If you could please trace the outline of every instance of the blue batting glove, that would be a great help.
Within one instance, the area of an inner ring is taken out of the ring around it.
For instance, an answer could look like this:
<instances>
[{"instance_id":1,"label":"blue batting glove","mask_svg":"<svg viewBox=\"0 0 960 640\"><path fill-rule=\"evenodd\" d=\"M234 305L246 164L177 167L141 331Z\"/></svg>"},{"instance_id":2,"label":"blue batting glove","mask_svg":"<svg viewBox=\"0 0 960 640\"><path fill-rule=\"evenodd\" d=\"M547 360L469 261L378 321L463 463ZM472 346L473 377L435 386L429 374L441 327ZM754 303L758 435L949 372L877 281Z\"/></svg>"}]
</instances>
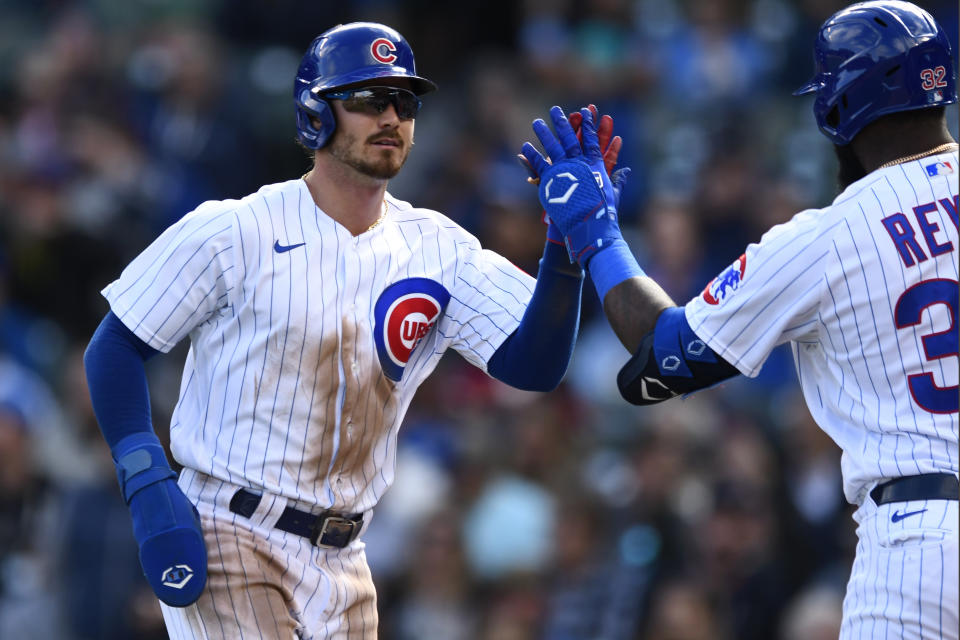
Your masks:
<instances>
[{"instance_id":1,"label":"blue batting glove","mask_svg":"<svg viewBox=\"0 0 960 640\"><path fill-rule=\"evenodd\" d=\"M585 108L582 112L583 147L560 108L555 106L549 111L557 136L553 134L544 121L539 119L534 121L533 128L552 164L548 164L545 158L527 158L540 175L540 201L551 221L563 234L569 257L585 268L596 253L609 247L622 238L617 219L616 206L628 172L624 170L616 172L616 189L606 170L591 112Z\"/></svg>"},{"instance_id":2,"label":"blue batting glove","mask_svg":"<svg viewBox=\"0 0 960 640\"><path fill-rule=\"evenodd\" d=\"M197 510L175 482L176 475L167 462L162 446L154 433L136 433L121 440L112 450L122 493L131 513L134 535L138 545L140 562L146 579L159 599L170 606L185 607L195 602L200 596L206 584L207 572L207 555Z\"/></svg>"},{"instance_id":3,"label":"blue batting glove","mask_svg":"<svg viewBox=\"0 0 960 640\"><path fill-rule=\"evenodd\" d=\"M539 184L541 172L547 168L549 164L536 148L527 141L522 145L521 153L517 156L521 164L527 171L529 175L528 181L534 184ZM547 241L557 245L566 246L563 237L559 230L552 224L544 211L543 216L543 221L547 226Z\"/></svg>"},{"instance_id":4,"label":"blue batting glove","mask_svg":"<svg viewBox=\"0 0 960 640\"><path fill-rule=\"evenodd\" d=\"M550 163L530 142L524 142L521 148L521 152L518 157L524 167L530 175L530 181L539 184L541 175L550 167Z\"/></svg>"},{"instance_id":5,"label":"blue batting glove","mask_svg":"<svg viewBox=\"0 0 960 640\"><path fill-rule=\"evenodd\" d=\"M629 169L624 168L618 172L614 171L622 144L622 138L613 135L613 118L608 115L600 116L595 105L590 105L584 110L571 112L568 121L577 136L583 141L582 135L583 115L588 110L595 125L598 117L599 123L593 132L596 138L597 152L601 153L605 169L611 177L615 200L618 204L621 190ZM540 173L548 167L549 163L531 143L524 143L518 158L529 174L528 182L536 185L540 185ZM566 246L562 235L543 212L543 220L548 226L547 239L550 243Z\"/></svg>"},{"instance_id":6,"label":"blue batting glove","mask_svg":"<svg viewBox=\"0 0 960 640\"><path fill-rule=\"evenodd\" d=\"M615 171L610 177L610 179L614 195L614 204L615 208L619 209L619 203L622 191L626 184L627 179L632 171L630 167L624 167Z\"/></svg>"},{"instance_id":7,"label":"blue batting glove","mask_svg":"<svg viewBox=\"0 0 960 640\"><path fill-rule=\"evenodd\" d=\"M598 135L592 112L586 108L582 108L580 112L581 118L581 133L582 141L580 145L583 158L591 168L599 177L598 182L603 190L608 203L612 203L615 208L619 200L618 195L614 190L610 180L602 180L601 178L607 176L607 169L605 165L603 154L600 147ZM565 126L570 126L569 122L563 114L559 107L554 107L551 111L551 117L558 132Z\"/></svg>"}]
</instances>

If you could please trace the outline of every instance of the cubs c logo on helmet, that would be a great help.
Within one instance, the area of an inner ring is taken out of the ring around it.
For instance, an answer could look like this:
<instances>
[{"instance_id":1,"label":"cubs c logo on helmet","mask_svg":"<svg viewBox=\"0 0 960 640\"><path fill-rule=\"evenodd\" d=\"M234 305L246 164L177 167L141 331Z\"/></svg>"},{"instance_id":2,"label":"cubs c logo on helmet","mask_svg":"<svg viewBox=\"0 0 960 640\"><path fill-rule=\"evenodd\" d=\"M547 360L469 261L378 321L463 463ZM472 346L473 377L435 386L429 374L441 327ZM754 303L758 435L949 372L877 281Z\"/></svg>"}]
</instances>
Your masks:
<instances>
[{"instance_id":1,"label":"cubs c logo on helmet","mask_svg":"<svg viewBox=\"0 0 960 640\"><path fill-rule=\"evenodd\" d=\"M406 365L421 339L429 333L449 302L450 294L441 284L426 278L410 278L393 283L382 292L374 307L375 322L374 335L379 360L385 375L396 382L401 380Z\"/></svg>"},{"instance_id":2,"label":"cubs c logo on helmet","mask_svg":"<svg viewBox=\"0 0 960 640\"><path fill-rule=\"evenodd\" d=\"M702 295L704 300L709 304L714 305L718 305L727 299L728 296L738 289L745 275L746 261L745 253L743 254L729 267L717 277L712 280L705 288Z\"/></svg>"},{"instance_id":3,"label":"cubs c logo on helmet","mask_svg":"<svg viewBox=\"0 0 960 640\"><path fill-rule=\"evenodd\" d=\"M397 60L396 52L396 47L393 42L385 38L377 38L371 45L371 53L374 59L384 64L389 64Z\"/></svg>"}]
</instances>

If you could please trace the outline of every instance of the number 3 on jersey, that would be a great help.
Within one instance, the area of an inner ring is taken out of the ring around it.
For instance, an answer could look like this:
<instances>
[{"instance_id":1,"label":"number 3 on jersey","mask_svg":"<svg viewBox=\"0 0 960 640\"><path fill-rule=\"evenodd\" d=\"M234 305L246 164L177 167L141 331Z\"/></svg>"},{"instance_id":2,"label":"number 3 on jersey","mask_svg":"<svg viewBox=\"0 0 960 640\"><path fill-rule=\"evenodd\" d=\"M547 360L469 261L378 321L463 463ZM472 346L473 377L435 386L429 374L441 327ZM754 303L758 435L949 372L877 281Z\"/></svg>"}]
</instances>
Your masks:
<instances>
[{"instance_id":1,"label":"number 3 on jersey","mask_svg":"<svg viewBox=\"0 0 960 640\"><path fill-rule=\"evenodd\" d=\"M948 308L950 317L950 326L944 331L925 335L921 337L927 361L959 355L957 326L958 306L958 290L960 283L950 279L929 279L921 282L906 290L897 301L894 314L897 329L909 328L920 323L923 310L936 305L944 305ZM957 385L944 388L936 385L931 372L909 375L908 384L914 401L924 410L934 413L957 413L960 408L960 398Z\"/></svg>"}]
</instances>

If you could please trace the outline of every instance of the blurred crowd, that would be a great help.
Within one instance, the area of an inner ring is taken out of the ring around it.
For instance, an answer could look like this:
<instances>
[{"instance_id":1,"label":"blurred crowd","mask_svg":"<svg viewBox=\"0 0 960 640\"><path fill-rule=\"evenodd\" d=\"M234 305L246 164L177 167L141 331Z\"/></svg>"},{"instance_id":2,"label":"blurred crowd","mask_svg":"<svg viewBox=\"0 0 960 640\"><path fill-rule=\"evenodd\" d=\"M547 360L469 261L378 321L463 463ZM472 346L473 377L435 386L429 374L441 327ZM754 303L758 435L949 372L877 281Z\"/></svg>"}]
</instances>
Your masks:
<instances>
[{"instance_id":1,"label":"blurred crowd","mask_svg":"<svg viewBox=\"0 0 960 640\"><path fill-rule=\"evenodd\" d=\"M811 46L819 23L846 3L836 0L528 0L461 3L426 0L348 0L304 3L291 0L3 0L0 4L0 637L115 640L165 638L159 607L140 574L129 517L88 399L80 356L108 306L98 292L163 229L206 199L236 198L307 171L310 162L294 143L292 80L300 55L313 36L342 21L377 20L398 28L413 46L420 73L438 82L441 91L425 97L409 164L389 186L395 196L445 213L532 274L545 239L535 192L515 157L532 121L555 103L569 109L596 102L625 140L619 163L634 169L620 208L624 231L642 266L682 305L772 225L805 208L823 206L836 194L832 148L816 130L809 99L789 95L813 73ZM546 396L510 390L449 353L418 394L401 431L398 475L365 536L379 595L383 640L823 640L837 638L842 596L856 541L841 489L839 449L813 424L800 395L788 350L778 347L757 380L736 379L718 388L642 410L621 401L615 376L626 358L587 283L577 350L562 387ZM165 440L186 345L148 363L155 428ZM951 32L956 52L957 3L922 2ZM949 118L956 138L956 107Z\"/></svg>"}]
</instances>

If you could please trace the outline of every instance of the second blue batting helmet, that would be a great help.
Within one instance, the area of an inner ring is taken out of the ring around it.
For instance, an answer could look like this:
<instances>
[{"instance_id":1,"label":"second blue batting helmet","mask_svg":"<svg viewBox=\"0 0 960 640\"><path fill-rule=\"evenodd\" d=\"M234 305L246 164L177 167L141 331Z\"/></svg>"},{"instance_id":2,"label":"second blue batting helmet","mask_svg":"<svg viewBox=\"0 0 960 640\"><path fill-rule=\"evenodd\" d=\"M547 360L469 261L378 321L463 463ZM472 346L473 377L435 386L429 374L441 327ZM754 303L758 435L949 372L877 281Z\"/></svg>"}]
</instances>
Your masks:
<instances>
[{"instance_id":1,"label":"second blue batting helmet","mask_svg":"<svg viewBox=\"0 0 960 640\"><path fill-rule=\"evenodd\" d=\"M335 26L314 39L301 60L294 84L293 96L296 108L296 123L299 140L308 148L318 149L325 145L334 131L336 124L332 110L322 95L335 89L368 83L373 80L403 80L415 94L420 95L436 89L436 84L416 74L413 52L406 40L394 29L378 23L358 22ZM313 125L312 117L321 123L319 127Z\"/></svg>"},{"instance_id":2,"label":"second blue batting helmet","mask_svg":"<svg viewBox=\"0 0 960 640\"><path fill-rule=\"evenodd\" d=\"M847 145L866 124L888 113L945 105L956 102L957 96L950 42L944 30L928 12L908 2L896 0L881 0L854 4L834 14L820 28L815 46L816 73L812 80L796 91L795 95L815 93L814 113L820 130L837 145Z\"/></svg>"}]
</instances>

